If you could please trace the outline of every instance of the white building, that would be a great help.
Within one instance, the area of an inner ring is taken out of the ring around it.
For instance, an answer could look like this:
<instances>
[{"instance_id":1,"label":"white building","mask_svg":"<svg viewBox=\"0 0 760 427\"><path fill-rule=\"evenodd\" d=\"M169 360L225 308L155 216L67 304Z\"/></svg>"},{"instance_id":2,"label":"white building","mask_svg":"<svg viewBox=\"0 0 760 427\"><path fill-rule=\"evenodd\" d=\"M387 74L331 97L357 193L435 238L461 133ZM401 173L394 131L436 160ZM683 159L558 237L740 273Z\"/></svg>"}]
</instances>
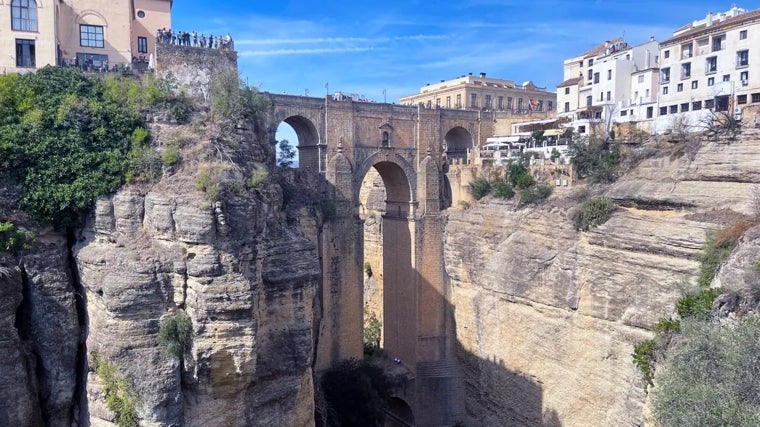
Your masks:
<instances>
[{"instance_id":1,"label":"white building","mask_svg":"<svg viewBox=\"0 0 760 427\"><path fill-rule=\"evenodd\" d=\"M631 48L621 37L604 43L580 55L564 61L564 81L557 86L557 98L560 117L567 117L571 119L570 126L580 134L589 134L594 126L601 126L602 131L611 123L653 121L655 117L656 96L658 69L658 43L652 38L647 42Z\"/></svg>"},{"instance_id":2,"label":"white building","mask_svg":"<svg viewBox=\"0 0 760 427\"><path fill-rule=\"evenodd\" d=\"M738 7L733 7L728 11L716 14L708 13L704 19L695 21L676 30L671 38L660 44L660 75L658 117L656 127L658 132L672 128L677 122L697 127L713 111L741 111L742 106L749 104L760 104L760 9L748 12Z\"/></svg>"}]
</instances>

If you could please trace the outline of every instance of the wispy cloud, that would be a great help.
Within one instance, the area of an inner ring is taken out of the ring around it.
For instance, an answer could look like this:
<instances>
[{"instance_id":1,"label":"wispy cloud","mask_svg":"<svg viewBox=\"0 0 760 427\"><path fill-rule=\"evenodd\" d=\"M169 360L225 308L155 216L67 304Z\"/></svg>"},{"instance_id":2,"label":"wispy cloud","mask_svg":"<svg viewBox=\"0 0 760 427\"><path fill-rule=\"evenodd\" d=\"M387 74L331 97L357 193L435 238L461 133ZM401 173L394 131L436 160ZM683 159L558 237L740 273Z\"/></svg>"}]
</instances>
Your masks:
<instances>
[{"instance_id":1,"label":"wispy cloud","mask_svg":"<svg viewBox=\"0 0 760 427\"><path fill-rule=\"evenodd\" d=\"M235 44L242 45L267 45L290 44L306 44L329 43L337 44L350 43L387 43L395 41L412 41L435 40L441 40L451 37L447 35L421 35L388 37L323 37L301 38L283 38L261 39L248 39L238 40Z\"/></svg>"},{"instance_id":2,"label":"wispy cloud","mask_svg":"<svg viewBox=\"0 0 760 427\"><path fill-rule=\"evenodd\" d=\"M247 50L239 51L238 55L242 57L267 56L301 55L308 55L334 53L365 52L375 49L372 47L327 47L323 48L286 49L253 50Z\"/></svg>"}]
</instances>

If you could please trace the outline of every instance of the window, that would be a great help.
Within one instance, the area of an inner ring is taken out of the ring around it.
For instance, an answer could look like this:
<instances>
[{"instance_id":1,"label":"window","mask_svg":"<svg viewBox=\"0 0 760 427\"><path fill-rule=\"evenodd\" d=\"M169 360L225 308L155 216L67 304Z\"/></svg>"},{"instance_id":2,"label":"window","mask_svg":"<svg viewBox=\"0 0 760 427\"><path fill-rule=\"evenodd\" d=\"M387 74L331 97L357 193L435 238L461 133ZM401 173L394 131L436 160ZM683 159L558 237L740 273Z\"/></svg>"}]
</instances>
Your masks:
<instances>
[{"instance_id":1,"label":"window","mask_svg":"<svg viewBox=\"0 0 760 427\"><path fill-rule=\"evenodd\" d=\"M659 115L662 116L667 115L667 107L660 107Z\"/></svg>"},{"instance_id":2,"label":"window","mask_svg":"<svg viewBox=\"0 0 760 427\"><path fill-rule=\"evenodd\" d=\"M704 108L706 109L710 109L714 108L714 99L708 99L704 101Z\"/></svg>"},{"instance_id":3,"label":"window","mask_svg":"<svg viewBox=\"0 0 760 427\"><path fill-rule=\"evenodd\" d=\"M670 53L669 50L665 50L663 53L663 58L666 59L670 57Z\"/></svg>"},{"instance_id":4,"label":"window","mask_svg":"<svg viewBox=\"0 0 760 427\"><path fill-rule=\"evenodd\" d=\"M588 65L589 67L592 66L594 61L592 57L591 59L588 60Z\"/></svg>"},{"instance_id":5,"label":"window","mask_svg":"<svg viewBox=\"0 0 760 427\"><path fill-rule=\"evenodd\" d=\"M712 40L712 50L713 52L722 50L725 46L724 45L725 35L720 35L722 36L714 36Z\"/></svg>"},{"instance_id":6,"label":"window","mask_svg":"<svg viewBox=\"0 0 760 427\"><path fill-rule=\"evenodd\" d=\"M666 67L666 68L661 69L660 74L661 78L660 79L660 83L663 84L669 83L670 79L670 67Z\"/></svg>"},{"instance_id":7,"label":"window","mask_svg":"<svg viewBox=\"0 0 760 427\"><path fill-rule=\"evenodd\" d=\"M693 55L693 45L692 43L688 43L681 46L682 55L682 59L687 59L692 57Z\"/></svg>"},{"instance_id":8,"label":"window","mask_svg":"<svg viewBox=\"0 0 760 427\"><path fill-rule=\"evenodd\" d=\"M23 31L34 32L38 31L37 18L37 5L35 0L11 0L11 7L12 30L17 31Z\"/></svg>"},{"instance_id":9,"label":"window","mask_svg":"<svg viewBox=\"0 0 760 427\"><path fill-rule=\"evenodd\" d=\"M737 104L746 104L747 102L747 94L737 95Z\"/></svg>"},{"instance_id":10,"label":"window","mask_svg":"<svg viewBox=\"0 0 760 427\"><path fill-rule=\"evenodd\" d=\"M706 74L716 73L717 69L717 56L712 56L714 57L710 57L706 58L706 64L705 68Z\"/></svg>"},{"instance_id":11,"label":"window","mask_svg":"<svg viewBox=\"0 0 760 427\"><path fill-rule=\"evenodd\" d=\"M491 109L491 104L492 100L491 95L485 95L485 108Z\"/></svg>"},{"instance_id":12,"label":"window","mask_svg":"<svg viewBox=\"0 0 760 427\"><path fill-rule=\"evenodd\" d=\"M452 97L448 96L446 98L446 108L450 109L451 107L451 98Z\"/></svg>"},{"instance_id":13,"label":"window","mask_svg":"<svg viewBox=\"0 0 760 427\"><path fill-rule=\"evenodd\" d=\"M569 95L570 93L570 88L568 87L567 86L564 90L565 95Z\"/></svg>"},{"instance_id":14,"label":"window","mask_svg":"<svg viewBox=\"0 0 760 427\"><path fill-rule=\"evenodd\" d=\"M608 70L607 73L607 80L611 80L612 78L612 70Z\"/></svg>"},{"instance_id":15,"label":"window","mask_svg":"<svg viewBox=\"0 0 760 427\"><path fill-rule=\"evenodd\" d=\"M685 79L690 77L691 75L691 64L689 63L685 63L681 65L681 79Z\"/></svg>"},{"instance_id":16,"label":"window","mask_svg":"<svg viewBox=\"0 0 760 427\"><path fill-rule=\"evenodd\" d=\"M519 98L518 101L518 111L522 111L523 109L523 98Z\"/></svg>"},{"instance_id":17,"label":"window","mask_svg":"<svg viewBox=\"0 0 760 427\"><path fill-rule=\"evenodd\" d=\"M648 98L649 98L650 94L650 89L646 89L645 93L645 97Z\"/></svg>"},{"instance_id":18,"label":"window","mask_svg":"<svg viewBox=\"0 0 760 427\"><path fill-rule=\"evenodd\" d=\"M669 108L669 113L672 114L676 114L678 111L678 105L671 105Z\"/></svg>"},{"instance_id":19,"label":"window","mask_svg":"<svg viewBox=\"0 0 760 427\"><path fill-rule=\"evenodd\" d=\"M138 37L137 39L138 53L147 53L148 51L147 38L145 37Z\"/></svg>"},{"instance_id":20,"label":"window","mask_svg":"<svg viewBox=\"0 0 760 427\"><path fill-rule=\"evenodd\" d=\"M760 102L760 93L755 93L751 94L751 102L755 103Z\"/></svg>"},{"instance_id":21,"label":"window","mask_svg":"<svg viewBox=\"0 0 760 427\"><path fill-rule=\"evenodd\" d=\"M620 116L623 117L623 116L627 116L628 112L628 110L621 110L620 112Z\"/></svg>"},{"instance_id":22,"label":"window","mask_svg":"<svg viewBox=\"0 0 760 427\"><path fill-rule=\"evenodd\" d=\"M748 66L749 51L747 50L742 50L737 52L736 65L738 67L744 67Z\"/></svg>"},{"instance_id":23,"label":"window","mask_svg":"<svg viewBox=\"0 0 760 427\"><path fill-rule=\"evenodd\" d=\"M390 146L389 137L389 132L385 131L383 131L382 134L382 139L381 146L384 147L388 147Z\"/></svg>"},{"instance_id":24,"label":"window","mask_svg":"<svg viewBox=\"0 0 760 427\"><path fill-rule=\"evenodd\" d=\"M84 47L95 47L100 48L104 47L103 28L102 26L84 25L80 25L80 45Z\"/></svg>"},{"instance_id":25,"label":"window","mask_svg":"<svg viewBox=\"0 0 760 427\"><path fill-rule=\"evenodd\" d=\"M544 106L543 108L544 101L542 100L538 100L538 107L537 105L538 111L543 111Z\"/></svg>"},{"instance_id":26,"label":"window","mask_svg":"<svg viewBox=\"0 0 760 427\"><path fill-rule=\"evenodd\" d=\"M742 71L740 74L740 76L741 84L745 86L748 84L748 71Z\"/></svg>"},{"instance_id":27,"label":"window","mask_svg":"<svg viewBox=\"0 0 760 427\"><path fill-rule=\"evenodd\" d=\"M436 107L439 108L441 104L441 100L440 98L436 98Z\"/></svg>"},{"instance_id":28,"label":"window","mask_svg":"<svg viewBox=\"0 0 760 427\"><path fill-rule=\"evenodd\" d=\"M564 107L564 112L570 112L570 104L569 102L565 102Z\"/></svg>"},{"instance_id":29,"label":"window","mask_svg":"<svg viewBox=\"0 0 760 427\"><path fill-rule=\"evenodd\" d=\"M687 103L682 103L680 106L680 111L683 112L688 112L689 110L690 105L687 101Z\"/></svg>"},{"instance_id":30,"label":"window","mask_svg":"<svg viewBox=\"0 0 760 427\"><path fill-rule=\"evenodd\" d=\"M588 71L588 78L586 79L591 80L592 80L593 76L593 71L594 70L590 69Z\"/></svg>"},{"instance_id":31,"label":"window","mask_svg":"<svg viewBox=\"0 0 760 427\"><path fill-rule=\"evenodd\" d=\"M599 73L597 72L598 73L594 73L593 78L593 83L599 83L600 78L599 77Z\"/></svg>"},{"instance_id":32,"label":"window","mask_svg":"<svg viewBox=\"0 0 760 427\"><path fill-rule=\"evenodd\" d=\"M604 101L604 92L600 92L599 102L600 101Z\"/></svg>"},{"instance_id":33,"label":"window","mask_svg":"<svg viewBox=\"0 0 760 427\"><path fill-rule=\"evenodd\" d=\"M512 110L513 106L513 99L512 97L508 97L507 100L507 108L508 110Z\"/></svg>"},{"instance_id":34,"label":"window","mask_svg":"<svg viewBox=\"0 0 760 427\"><path fill-rule=\"evenodd\" d=\"M547 105L548 111L553 111L553 101L549 100L548 102L547 100Z\"/></svg>"},{"instance_id":35,"label":"window","mask_svg":"<svg viewBox=\"0 0 760 427\"><path fill-rule=\"evenodd\" d=\"M707 86L713 86L715 81L714 77L709 77L707 82Z\"/></svg>"},{"instance_id":36,"label":"window","mask_svg":"<svg viewBox=\"0 0 760 427\"><path fill-rule=\"evenodd\" d=\"M699 81L695 80L691 82L691 89L697 89L698 87L698 82Z\"/></svg>"},{"instance_id":37,"label":"window","mask_svg":"<svg viewBox=\"0 0 760 427\"><path fill-rule=\"evenodd\" d=\"M664 95L668 94L668 86L664 86L662 89L662 94Z\"/></svg>"},{"instance_id":38,"label":"window","mask_svg":"<svg viewBox=\"0 0 760 427\"><path fill-rule=\"evenodd\" d=\"M702 102L700 101L696 101L692 102L692 110L695 111L701 110L702 106Z\"/></svg>"},{"instance_id":39,"label":"window","mask_svg":"<svg viewBox=\"0 0 760 427\"><path fill-rule=\"evenodd\" d=\"M724 76L723 74L722 81L725 82L729 82L730 80L730 74L725 74Z\"/></svg>"},{"instance_id":40,"label":"window","mask_svg":"<svg viewBox=\"0 0 760 427\"><path fill-rule=\"evenodd\" d=\"M456 97L456 108L460 108L462 107L461 98L461 94L457 94Z\"/></svg>"},{"instance_id":41,"label":"window","mask_svg":"<svg viewBox=\"0 0 760 427\"><path fill-rule=\"evenodd\" d=\"M144 11L143 10L139 10L138 12L137 10L137 17L140 18L144 18L146 15Z\"/></svg>"},{"instance_id":42,"label":"window","mask_svg":"<svg viewBox=\"0 0 760 427\"><path fill-rule=\"evenodd\" d=\"M634 93L634 100L637 100L639 97L639 93L640 92L636 91Z\"/></svg>"},{"instance_id":43,"label":"window","mask_svg":"<svg viewBox=\"0 0 760 427\"><path fill-rule=\"evenodd\" d=\"M677 86L677 92L682 92L683 90L683 83L679 83Z\"/></svg>"},{"instance_id":44,"label":"window","mask_svg":"<svg viewBox=\"0 0 760 427\"><path fill-rule=\"evenodd\" d=\"M742 40L747 39L747 30L741 30L739 34L739 39Z\"/></svg>"},{"instance_id":45,"label":"window","mask_svg":"<svg viewBox=\"0 0 760 427\"><path fill-rule=\"evenodd\" d=\"M15 43L16 45L16 67L36 67L36 57L35 40L20 39L16 39Z\"/></svg>"},{"instance_id":46,"label":"window","mask_svg":"<svg viewBox=\"0 0 760 427\"><path fill-rule=\"evenodd\" d=\"M607 101L611 101L611 91L607 91L606 94L606 99Z\"/></svg>"},{"instance_id":47,"label":"window","mask_svg":"<svg viewBox=\"0 0 760 427\"><path fill-rule=\"evenodd\" d=\"M638 83L644 83L644 75L639 75L637 78Z\"/></svg>"},{"instance_id":48,"label":"window","mask_svg":"<svg viewBox=\"0 0 760 427\"><path fill-rule=\"evenodd\" d=\"M477 107L477 95L473 93L473 94L470 95L470 107Z\"/></svg>"},{"instance_id":49,"label":"window","mask_svg":"<svg viewBox=\"0 0 760 427\"><path fill-rule=\"evenodd\" d=\"M593 102L592 100L592 96L590 95L586 97L586 105L587 107L591 107Z\"/></svg>"},{"instance_id":50,"label":"window","mask_svg":"<svg viewBox=\"0 0 760 427\"><path fill-rule=\"evenodd\" d=\"M504 101L504 97L503 96L499 96L498 99L498 103L497 107L499 110L503 110L504 106L503 101Z\"/></svg>"},{"instance_id":51,"label":"window","mask_svg":"<svg viewBox=\"0 0 760 427\"><path fill-rule=\"evenodd\" d=\"M646 118L650 118L650 120L653 116L653 107L651 106L649 107L647 107L646 116Z\"/></svg>"},{"instance_id":52,"label":"window","mask_svg":"<svg viewBox=\"0 0 760 427\"><path fill-rule=\"evenodd\" d=\"M578 128L578 132L582 134L585 133L586 133L586 126L579 126Z\"/></svg>"}]
</instances>

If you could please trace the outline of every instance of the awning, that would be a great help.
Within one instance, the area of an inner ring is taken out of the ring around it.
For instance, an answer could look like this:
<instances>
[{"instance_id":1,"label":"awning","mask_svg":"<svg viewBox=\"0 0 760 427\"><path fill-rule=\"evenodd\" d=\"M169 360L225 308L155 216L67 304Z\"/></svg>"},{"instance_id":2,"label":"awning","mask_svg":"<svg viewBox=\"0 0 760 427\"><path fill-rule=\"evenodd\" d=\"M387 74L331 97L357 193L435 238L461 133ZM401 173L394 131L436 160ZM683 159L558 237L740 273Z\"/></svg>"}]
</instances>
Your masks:
<instances>
[{"instance_id":1,"label":"awning","mask_svg":"<svg viewBox=\"0 0 760 427\"><path fill-rule=\"evenodd\" d=\"M565 132L564 130L554 129L544 130L543 136L559 136L564 134Z\"/></svg>"},{"instance_id":2,"label":"awning","mask_svg":"<svg viewBox=\"0 0 760 427\"><path fill-rule=\"evenodd\" d=\"M501 144L515 142L519 141L520 137L521 136L504 136L502 137L491 137L486 139L487 146L488 145L497 144Z\"/></svg>"}]
</instances>

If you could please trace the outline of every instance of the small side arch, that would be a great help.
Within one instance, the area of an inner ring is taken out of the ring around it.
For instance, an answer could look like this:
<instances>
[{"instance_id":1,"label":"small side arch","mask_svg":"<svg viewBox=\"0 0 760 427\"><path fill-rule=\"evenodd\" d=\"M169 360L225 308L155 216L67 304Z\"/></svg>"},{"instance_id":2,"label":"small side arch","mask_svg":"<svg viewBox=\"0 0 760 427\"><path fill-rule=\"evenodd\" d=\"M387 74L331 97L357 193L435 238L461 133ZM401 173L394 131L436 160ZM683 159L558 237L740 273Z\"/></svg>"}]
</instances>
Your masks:
<instances>
[{"instance_id":1,"label":"small side arch","mask_svg":"<svg viewBox=\"0 0 760 427\"><path fill-rule=\"evenodd\" d=\"M388 399L388 405L386 411L386 418L385 427L413 427L415 424L414 414L410 406L403 399L396 397L392 397Z\"/></svg>"},{"instance_id":2,"label":"small side arch","mask_svg":"<svg viewBox=\"0 0 760 427\"><path fill-rule=\"evenodd\" d=\"M448 159L450 162L467 163L468 157L468 153L473 149L473 138L470 132L460 126L456 126L448 131L445 136L444 141L446 146Z\"/></svg>"}]
</instances>

